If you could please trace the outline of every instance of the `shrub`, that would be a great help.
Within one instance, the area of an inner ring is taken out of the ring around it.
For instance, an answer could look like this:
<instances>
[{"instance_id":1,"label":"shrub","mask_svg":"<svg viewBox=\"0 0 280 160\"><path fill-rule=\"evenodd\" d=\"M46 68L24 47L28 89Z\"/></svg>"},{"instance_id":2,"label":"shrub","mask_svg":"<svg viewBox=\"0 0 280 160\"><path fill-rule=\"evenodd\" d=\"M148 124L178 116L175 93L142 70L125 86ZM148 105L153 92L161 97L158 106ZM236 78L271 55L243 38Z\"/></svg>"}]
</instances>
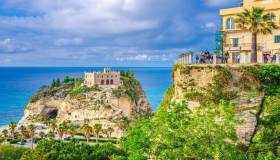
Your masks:
<instances>
[{"instance_id":1,"label":"shrub","mask_svg":"<svg viewBox=\"0 0 280 160\"><path fill-rule=\"evenodd\" d=\"M44 139L39 142L35 150L31 152L27 152L22 156L27 159L31 157L34 159L48 160L51 159L65 159L69 160L86 159L109 160L116 156L126 156L126 154L121 150L115 146L113 144L109 143L90 145L84 143L80 143L77 141L51 141Z\"/></svg>"},{"instance_id":2,"label":"shrub","mask_svg":"<svg viewBox=\"0 0 280 160\"><path fill-rule=\"evenodd\" d=\"M20 159L24 153L30 150L30 149L23 148L19 147L15 147L11 145L3 145L1 146L0 144L0 160L20 160Z\"/></svg>"}]
</instances>

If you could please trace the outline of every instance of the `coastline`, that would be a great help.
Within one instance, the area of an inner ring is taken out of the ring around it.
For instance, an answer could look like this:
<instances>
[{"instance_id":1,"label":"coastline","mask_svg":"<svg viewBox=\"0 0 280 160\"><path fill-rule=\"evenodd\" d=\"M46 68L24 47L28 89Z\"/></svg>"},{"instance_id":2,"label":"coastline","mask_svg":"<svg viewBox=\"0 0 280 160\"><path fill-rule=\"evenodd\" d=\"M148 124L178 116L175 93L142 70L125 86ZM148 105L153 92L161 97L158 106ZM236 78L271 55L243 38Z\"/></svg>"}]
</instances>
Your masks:
<instances>
[{"instance_id":1,"label":"coastline","mask_svg":"<svg viewBox=\"0 0 280 160\"><path fill-rule=\"evenodd\" d=\"M0 126L0 131L1 133L4 129L8 129L10 127L7 125L2 125L4 126Z\"/></svg>"}]
</instances>

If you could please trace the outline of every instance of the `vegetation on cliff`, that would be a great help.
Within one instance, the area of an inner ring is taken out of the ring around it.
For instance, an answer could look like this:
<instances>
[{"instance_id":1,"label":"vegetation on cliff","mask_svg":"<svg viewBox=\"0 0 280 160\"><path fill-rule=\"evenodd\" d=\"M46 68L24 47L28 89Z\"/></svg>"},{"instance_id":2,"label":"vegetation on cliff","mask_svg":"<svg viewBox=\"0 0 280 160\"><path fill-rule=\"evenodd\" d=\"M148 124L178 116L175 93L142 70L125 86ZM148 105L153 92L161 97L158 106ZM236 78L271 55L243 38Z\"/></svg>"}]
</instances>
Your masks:
<instances>
[{"instance_id":1,"label":"vegetation on cliff","mask_svg":"<svg viewBox=\"0 0 280 160\"><path fill-rule=\"evenodd\" d=\"M118 88L114 90L113 91L113 95L119 98L119 97L124 96L128 96L132 102L133 102L137 105L138 102L140 98L140 96L143 96L143 91L139 82L135 77L133 72L129 71L125 72L126 71L121 71L121 80L123 84Z\"/></svg>"},{"instance_id":2,"label":"vegetation on cliff","mask_svg":"<svg viewBox=\"0 0 280 160\"><path fill-rule=\"evenodd\" d=\"M4 145L5 146L0 146L0 159L7 160L90 160L88 159L97 160L108 160L112 159L119 160L126 156L126 153L114 145L110 143L98 144L90 145L83 143L82 144L77 141L50 141L45 139L40 141L37 146L34 150L16 147Z\"/></svg>"},{"instance_id":3,"label":"vegetation on cliff","mask_svg":"<svg viewBox=\"0 0 280 160\"><path fill-rule=\"evenodd\" d=\"M241 159L280 159L280 145L279 141L280 135L280 107L280 66L274 65L257 65L238 68L235 69L244 72L238 84L233 84L237 91L242 92L247 91L248 93L255 94L254 92L258 92L264 94L264 101L258 109L259 117L256 130L249 145L240 144L237 139L235 125L241 123L234 114L239 110L231 101L236 97L237 93L229 85L231 82L231 74L226 67L217 67L208 66L218 73L213 78L213 83L203 90L195 91L196 84L190 82L189 84L193 84L194 89L190 88L184 88L189 91L184 95L183 103L177 103L174 97L174 85L168 90L162 103L159 109L151 119L141 119L133 123L129 129L126 136L122 141L122 146L130 158L143 159ZM175 66L174 70L178 70L188 75L193 67L199 68L201 66ZM188 101L193 99L198 100L202 105L194 109L189 108ZM251 83L245 85L244 83Z\"/></svg>"},{"instance_id":4,"label":"vegetation on cliff","mask_svg":"<svg viewBox=\"0 0 280 160\"><path fill-rule=\"evenodd\" d=\"M35 94L31 96L30 101L32 103L36 102L42 98L45 97L55 97L64 98L68 95L69 95L73 98L77 98L81 97L83 93L85 93L93 91L101 91L102 89L97 86L91 87L90 88L86 86L82 85L85 79L81 78L73 78L67 77L62 81L60 81L60 79L53 80L53 81L50 85L46 86L42 86ZM129 97L132 102L134 102L137 106L137 103L141 96L143 96L143 91L139 82L131 71L122 71L121 73L121 77L122 85L118 88L114 90L113 91L113 95L118 98L125 96Z\"/></svg>"},{"instance_id":5,"label":"vegetation on cliff","mask_svg":"<svg viewBox=\"0 0 280 160\"><path fill-rule=\"evenodd\" d=\"M74 78L66 77L61 83L60 79L54 80L53 81L50 85L46 86L42 86L35 94L31 96L30 101L32 103L36 102L42 98L45 97L60 96L61 98L65 97L69 94L73 95L73 96L84 91L88 90L88 88L82 86L81 84L82 84L84 80L81 78Z\"/></svg>"},{"instance_id":6,"label":"vegetation on cliff","mask_svg":"<svg viewBox=\"0 0 280 160\"><path fill-rule=\"evenodd\" d=\"M186 88L184 82L176 83L169 88L157 112L151 117L139 117L130 123L129 127L125 135L117 145L108 143L91 145L81 144L74 141L67 142L59 141L50 141L44 140L39 143L35 150L25 152L21 158L23 159L35 159L39 157L45 159L131 159L143 160L150 159L213 159L218 160L222 159L247 160L269 160L280 159L280 85L280 66L274 65L255 65L235 68L231 71L226 67L214 66L208 66L210 71L214 71L211 82L207 87L199 88L196 82L190 78ZM236 134L237 130L236 125L242 123L235 114L241 111L237 104L241 101L249 102L257 96L261 96L263 101L257 108L253 105L248 107L250 112L250 107L257 111L256 115L258 119L254 133L249 143L240 143ZM120 96L120 94L124 94L137 101L137 97L132 95L137 93L139 88L130 89L130 86L136 83L133 77L130 73L125 73L123 80L126 84L114 91L114 96ZM177 70L188 76L191 72L193 66L175 66L175 71ZM183 96L177 95L176 88L178 84L186 92L182 92ZM242 73L237 81L233 82L234 72ZM199 106L190 103L194 101L200 102ZM194 66L194 68L204 70L199 66ZM181 79L185 80L185 76ZM176 96L180 96L179 100Z\"/></svg>"}]
</instances>

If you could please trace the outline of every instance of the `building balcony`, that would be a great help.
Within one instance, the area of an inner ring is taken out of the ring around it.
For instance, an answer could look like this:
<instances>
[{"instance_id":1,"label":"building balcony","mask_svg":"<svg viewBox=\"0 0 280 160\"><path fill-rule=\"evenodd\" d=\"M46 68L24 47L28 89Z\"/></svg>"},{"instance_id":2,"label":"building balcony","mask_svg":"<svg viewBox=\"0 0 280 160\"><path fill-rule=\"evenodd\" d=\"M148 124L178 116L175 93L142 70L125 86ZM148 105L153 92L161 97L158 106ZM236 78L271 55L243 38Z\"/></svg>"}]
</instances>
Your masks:
<instances>
[{"instance_id":1,"label":"building balcony","mask_svg":"<svg viewBox=\"0 0 280 160\"><path fill-rule=\"evenodd\" d=\"M251 43L243 43L239 44L226 44L224 45L224 49L227 51L250 51L251 49ZM262 49L262 46L259 44L257 44L257 49L260 50Z\"/></svg>"}]
</instances>

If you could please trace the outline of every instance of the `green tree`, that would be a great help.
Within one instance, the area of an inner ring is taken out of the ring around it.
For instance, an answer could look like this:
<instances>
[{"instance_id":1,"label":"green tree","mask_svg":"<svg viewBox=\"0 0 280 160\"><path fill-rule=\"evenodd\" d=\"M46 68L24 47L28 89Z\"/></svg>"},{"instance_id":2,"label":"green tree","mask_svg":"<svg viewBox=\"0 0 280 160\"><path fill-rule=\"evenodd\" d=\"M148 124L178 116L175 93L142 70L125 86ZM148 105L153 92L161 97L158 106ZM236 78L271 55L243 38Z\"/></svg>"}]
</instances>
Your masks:
<instances>
[{"instance_id":1,"label":"green tree","mask_svg":"<svg viewBox=\"0 0 280 160\"><path fill-rule=\"evenodd\" d=\"M102 129L102 125L100 124L95 124L93 128L94 132L96 135L96 142L98 142L100 132Z\"/></svg>"},{"instance_id":2,"label":"green tree","mask_svg":"<svg viewBox=\"0 0 280 160\"><path fill-rule=\"evenodd\" d=\"M57 129L57 132L60 138L60 139L64 139L63 138L64 135L67 130L67 125L66 127L65 123L61 123L61 125L60 123Z\"/></svg>"},{"instance_id":3,"label":"green tree","mask_svg":"<svg viewBox=\"0 0 280 160\"><path fill-rule=\"evenodd\" d=\"M54 140L55 136L55 133L53 131L49 131L48 136L49 141L50 140Z\"/></svg>"},{"instance_id":4,"label":"green tree","mask_svg":"<svg viewBox=\"0 0 280 160\"><path fill-rule=\"evenodd\" d=\"M235 156L238 157L242 157L236 144L237 137L236 136L235 125L238 123L235 118L235 107L228 103L215 104L210 104L196 108L191 111L188 107L188 103L183 102L178 104L172 103L168 106L161 106L156 114L149 120L140 120L140 122L132 123L132 128L129 128L127 133L122 142L122 147L129 155L129 157L138 157L138 159L231 159Z\"/></svg>"},{"instance_id":5,"label":"green tree","mask_svg":"<svg viewBox=\"0 0 280 160\"><path fill-rule=\"evenodd\" d=\"M244 30L248 31L252 33L252 43L251 47L252 53L252 62L255 63L257 62L257 35L260 34L271 34L273 30L278 28L272 20L271 14L267 13L264 12L264 8L251 7L253 8L251 10L245 9L242 13L238 15L238 17L236 21L238 27Z\"/></svg>"},{"instance_id":6,"label":"green tree","mask_svg":"<svg viewBox=\"0 0 280 160\"><path fill-rule=\"evenodd\" d=\"M28 132L26 127L22 125L18 128L20 129L21 136L21 140L22 142L24 138L28 138Z\"/></svg>"},{"instance_id":7,"label":"green tree","mask_svg":"<svg viewBox=\"0 0 280 160\"><path fill-rule=\"evenodd\" d=\"M42 130L40 133L39 131L39 135L40 139L41 139L45 138L45 134Z\"/></svg>"},{"instance_id":8,"label":"green tree","mask_svg":"<svg viewBox=\"0 0 280 160\"><path fill-rule=\"evenodd\" d=\"M116 157L121 157L125 158L126 154L121 150L114 145L110 143L101 144L89 145L85 143L80 143L77 141L49 141L45 139L38 143L37 148L32 151L25 152L25 154L23 155L21 160L38 160L36 159L43 160L92 160L90 159L97 160L108 160L113 159Z\"/></svg>"},{"instance_id":9,"label":"green tree","mask_svg":"<svg viewBox=\"0 0 280 160\"><path fill-rule=\"evenodd\" d=\"M92 131L93 130L91 126L87 124L84 124L82 127L83 133L86 139L87 139L87 144L89 141L89 139L91 135Z\"/></svg>"},{"instance_id":10,"label":"green tree","mask_svg":"<svg viewBox=\"0 0 280 160\"><path fill-rule=\"evenodd\" d=\"M7 129L3 129L5 130L2 130L2 133L6 139L7 138L9 137L8 133L9 135L9 131Z\"/></svg>"},{"instance_id":11,"label":"green tree","mask_svg":"<svg viewBox=\"0 0 280 160\"><path fill-rule=\"evenodd\" d=\"M56 119L52 119L50 122L50 127L53 132L55 132L55 131L57 127L57 123Z\"/></svg>"},{"instance_id":12,"label":"green tree","mask_svg":"<svg viewBox=\"0 0 280 160\"><path fill-rule=\"evenodd\" d=\"M112 138L112 134L114 131L115 130L111 127L110 126L107 130L107 136L108 138Z\"/></svg>"},{"instance_id":13,"label":"green tree","mask_svg":"<svg viewBox=\"0 0 280 160\"><path fill-rule=\"evenodd\" d=\"M29 151L29 149L21 147L15 147L11 145L0 145L0 160L20 160L20 159L25 152Z\"/></svg>"},{"instance_id":14,"label":"green tree","mask_svg":"<svg viewBox=\"0 0 280 160\"><path fill-rule=\"evenodd\" d=\"M9 124L9 128L10 134L12 137L13 138L15 138L15 130L17 126L17 123L16 122L12 122Z\"/></svg>"},{"instance_id":15,"label":"green tree","mask_svg":"<svg viewBox=\"0 0 280 160\"><path fill-rule=\"evenodd\" d=\"M76 128L74 126L70 126L67 131L67 133L71 136L72 140L77 133Z\"/></svg>"},{"instance_id":16,"label":"green tree","mask_svg":"<svg viewBox=\"0 0 280 160\"><path fill-rule=\"evenodd\" d=\"M123 137L125 132L129 126L129 120L125 118L123 119L121 119L120 122L119 120L117 124L119 128L120 130L121 128L122 134Z\"/></svg>"},{"instance_id":17,"label":"green tree","mask_svg":"<svg viewBox=\"0 0 280 160\"><path fill-rule=\"evenodd\" d=\"M28 128L27 129L31 139L31 147L33 150L33 139L35 134L36 126L32 124L28 125Z\"/></svg>"},{"instance_id":18,"label":"green tree","mask_svg":"<svg viewBox=\"0 0 280 160\"><path fill-rule=\"evenodd\" d=\"M151 140L152 124L149 119L144 118L140 118L134 121L133 121L127 132L125 137L121 140L121 147L128 155L128 159L146 160L147 159L152 158L150 157L151 145Z\"/></svg>"},{"instance_id":19,"label":"green tree","mask_svg":"<svg viewBox=\"0 0 280 160\"><path fill-rule=\"evenodd\" d=\"M6 137L5 139L4 135L0 135L0 146L4 141L5 143Z\"/></svg>"}]
</instances>

